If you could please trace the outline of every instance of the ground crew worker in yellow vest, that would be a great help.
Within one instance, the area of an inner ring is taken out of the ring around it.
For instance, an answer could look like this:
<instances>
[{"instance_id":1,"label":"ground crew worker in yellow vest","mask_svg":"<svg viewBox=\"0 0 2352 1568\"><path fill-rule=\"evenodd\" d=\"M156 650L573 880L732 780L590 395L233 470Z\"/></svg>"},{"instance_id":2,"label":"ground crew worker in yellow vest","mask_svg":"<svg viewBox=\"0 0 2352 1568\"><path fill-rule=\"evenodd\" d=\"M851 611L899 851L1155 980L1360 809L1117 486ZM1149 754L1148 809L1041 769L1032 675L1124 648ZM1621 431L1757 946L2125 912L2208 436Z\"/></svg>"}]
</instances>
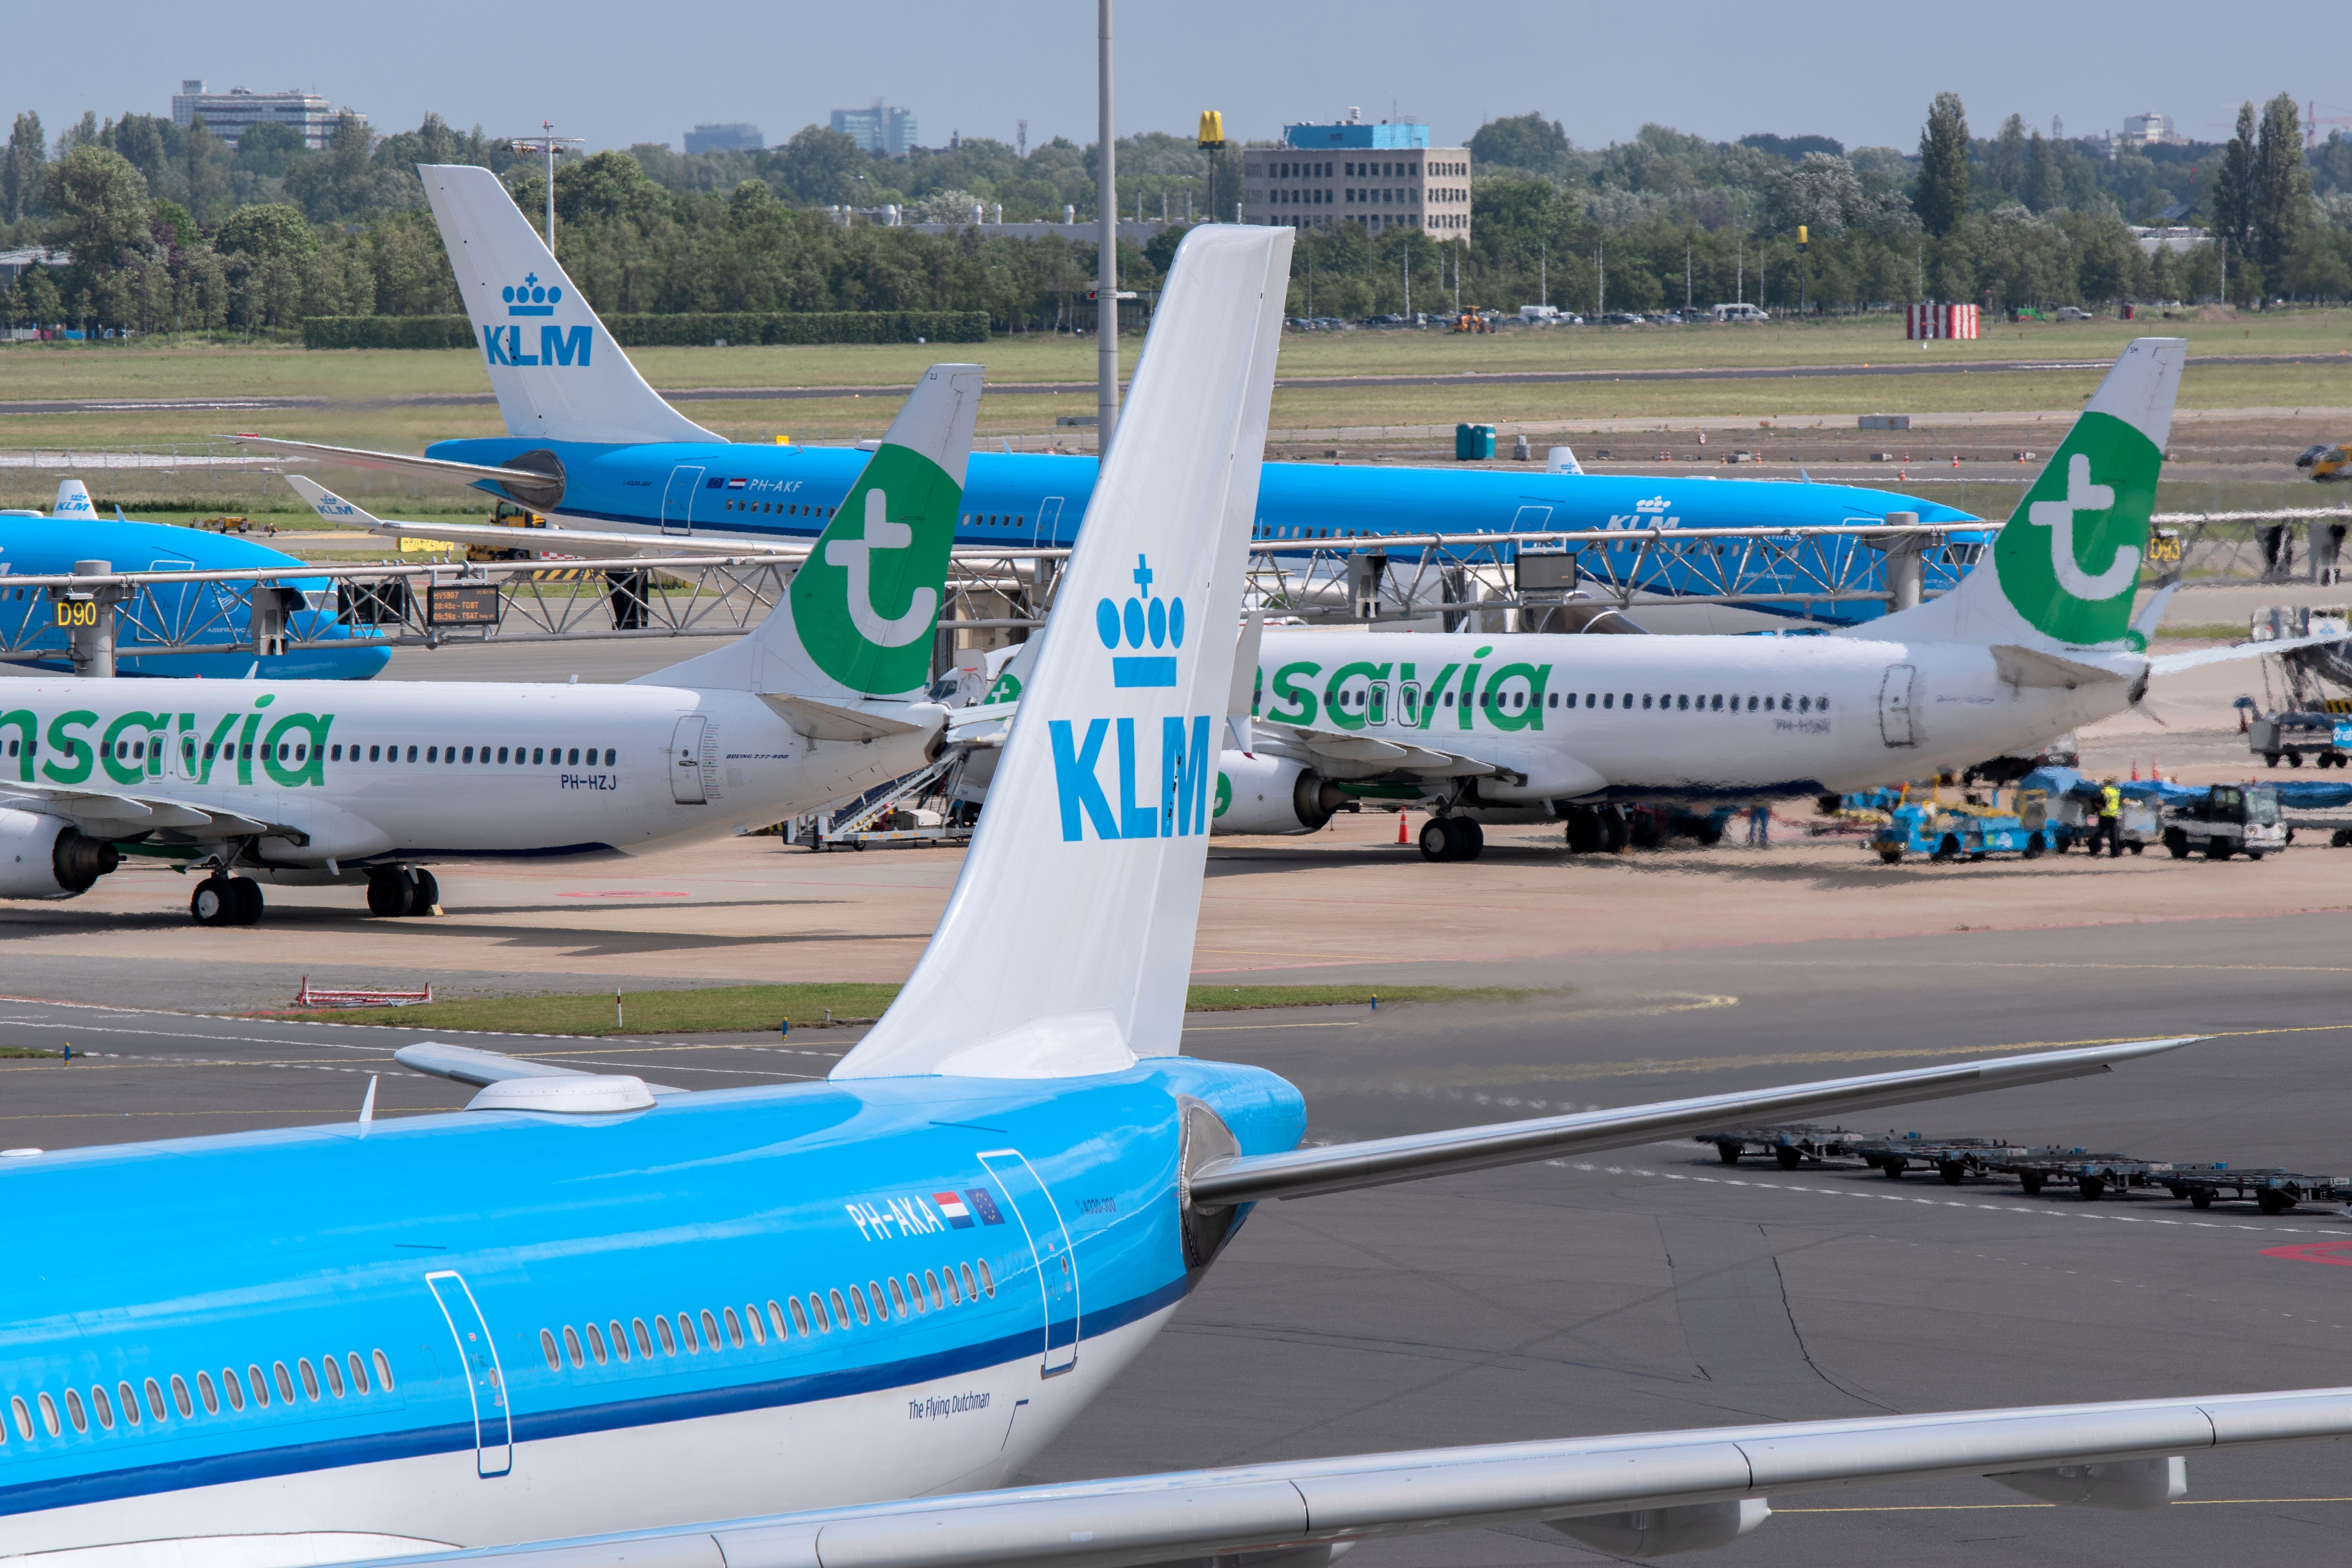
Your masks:
<instances>
[{"instance_id":1,"label":"ground crew worker in yellow vest","mask_svg":"<svg viewBox=\"0 0 2352 1568\"><path fill-rule=\"evenodd\" d=\"M2116 778L2109 776L2101 789L2098 815L2089 847L2092 855L2096 856L2103 835L2111 858L2118 858L2124 853L2119 832L2121 796Z\"/></svg>"}]
</instances>

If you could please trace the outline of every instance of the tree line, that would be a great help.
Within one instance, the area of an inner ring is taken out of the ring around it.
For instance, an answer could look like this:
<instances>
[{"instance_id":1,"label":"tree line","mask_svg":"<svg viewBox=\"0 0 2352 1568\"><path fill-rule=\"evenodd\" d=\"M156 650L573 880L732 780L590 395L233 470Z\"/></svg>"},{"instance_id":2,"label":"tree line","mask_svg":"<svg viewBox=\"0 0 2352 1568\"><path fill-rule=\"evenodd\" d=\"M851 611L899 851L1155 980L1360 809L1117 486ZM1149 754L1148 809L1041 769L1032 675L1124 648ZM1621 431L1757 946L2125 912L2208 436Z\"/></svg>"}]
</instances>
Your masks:
<instances>
[{"instance_id":1,"label":"tree line","mask_svg":"<svg viewBox=\"0 0 2352 1568\"><path fill-rule=\"evenodd\" d=\"M2002 307L2183 299L2352 296L2352 144L2336 132L2306 156L2294 101L2245 106L2230 142L2122 150L2031 131L2013 114L1988 139L1971 134L1960 100L1947 92L1929 104L1916 153L1845 146L1827 137L1762 135L1717 143L1654 125L1608 149L1579 149L1538 113L1490 121L1475 136L1471 241L1444 247L1420 231L1307 230L1297 252L1291 310L1325 315L1536 302L1645 310L1734 300L1837 310L1937 298ZM0 163L0 244L68 249L69 268L28 267L0 301L8 324L70 322L143 332L289 331L309 316L456 314L460 305L415 165L469 162L499 172L527 214L544 204L542 164L431 115L416 129L379 139L347 115L318 150L286 127L257 125L233 144L157 116L84 117L49 146L37 115L18 114ZM681 156L660 145L563 158L555 175L562 259L593 304L611 312L983 310L999 331L1089 324L1093 246L1075 237L1015 238L970 228L972 207L1013 220L1092 215L1096 153L1058 138L1024 152L981 138L892 160L867 153L849 136L812 125L774 149ZM1121 211L1202 216L1231 205L1238 161L1155 132L1119 142ZM2214 243L2148 252L2126 220L2198 222ZM1157 289L1181 225L1121 263L1139 290ZM839 209L891 206L951 233L843 221Z\"/></svg>"}]
</instances>

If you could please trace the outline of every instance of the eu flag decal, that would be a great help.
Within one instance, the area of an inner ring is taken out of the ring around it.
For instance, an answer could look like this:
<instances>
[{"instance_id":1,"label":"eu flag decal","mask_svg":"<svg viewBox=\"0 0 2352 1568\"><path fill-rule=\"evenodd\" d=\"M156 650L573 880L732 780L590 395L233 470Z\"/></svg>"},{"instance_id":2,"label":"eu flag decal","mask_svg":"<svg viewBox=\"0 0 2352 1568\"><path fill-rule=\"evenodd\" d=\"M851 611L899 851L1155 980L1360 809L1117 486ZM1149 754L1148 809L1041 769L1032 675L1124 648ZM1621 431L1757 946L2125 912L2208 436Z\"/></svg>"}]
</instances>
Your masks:
<instances>
[{"instance_id":1,"label":"eu flag decal","mask_svg":"<svg viewBox=\"0 0 2352 1568\"><path fill-rule=\"evenodd\" d=\"M991 1226L1004 1224L1003 1216L988 1189L969 1189L964 1195L969 1199L971 1209L976 1212L982 1223Z\"/></svg>"}]
</instances>

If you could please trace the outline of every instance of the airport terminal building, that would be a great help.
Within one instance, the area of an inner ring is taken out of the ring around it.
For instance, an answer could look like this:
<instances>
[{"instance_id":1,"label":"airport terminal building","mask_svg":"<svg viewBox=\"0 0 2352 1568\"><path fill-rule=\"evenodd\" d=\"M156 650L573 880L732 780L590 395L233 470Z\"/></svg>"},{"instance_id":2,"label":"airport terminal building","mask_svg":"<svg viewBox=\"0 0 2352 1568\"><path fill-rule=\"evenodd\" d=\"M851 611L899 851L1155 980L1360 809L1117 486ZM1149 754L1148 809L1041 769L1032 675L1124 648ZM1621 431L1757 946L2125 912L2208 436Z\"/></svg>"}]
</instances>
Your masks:
<instances>
[{"instance_id":1,"label":"airport terminal building","mask_svg":"<svg viewBox=\"0 0 2352 1568\"><path fill-rule=\"evenodd\" d=\"M1427 125L1409 122L1365 122L1352 110L1349 120L1338 123L1286 125L1281 146L1247 149L1244 155L1244 218L1247 224L1326 228L1360 221L1373 234L1396 226L1428 229L1435 238L1468 241L1470 230L1470 157L1466 148L1432 148Z\"/></svg>"},{"instance_id":2,"label":"airport terminal building","mask_svg":"<svg viewBox=\"0 0 2352 1568\"><path fill-rule=\"evenodd\" d=\"M173 123L185 131L200 117L213 136L235 144L249 126L265 122L283 125L296 132L312 151L324 149L342 111L323 97L299 89L257 93L239 86L225 93L210 92L203 79L184 79L182 91L172 97ZM367 117L352 111L363 125Z\"/></svg>"}]
</instances>

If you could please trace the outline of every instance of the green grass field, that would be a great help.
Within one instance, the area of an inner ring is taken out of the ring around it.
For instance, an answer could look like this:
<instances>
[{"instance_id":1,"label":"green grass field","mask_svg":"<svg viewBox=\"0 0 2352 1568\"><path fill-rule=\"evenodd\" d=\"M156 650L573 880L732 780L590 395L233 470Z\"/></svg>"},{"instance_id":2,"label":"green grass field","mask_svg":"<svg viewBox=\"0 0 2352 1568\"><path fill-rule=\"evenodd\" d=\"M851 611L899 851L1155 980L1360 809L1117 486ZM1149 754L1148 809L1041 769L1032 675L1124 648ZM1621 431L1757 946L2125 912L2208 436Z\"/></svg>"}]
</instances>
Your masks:
<instances>
[{"instance_id":1,"label":"green grass field","mask_svg":"<svg viewBox=\"0 0 2352 1568\"><path fill-rule=\"evenodd\" d=\"M900 990L897 984L846 983L736 986L634 993L623 997L621 1022L615 1022L614 996L606 993L454 1000L394 1010L364 1009L300 1014L306 1020L516 1034L592 1036L656 1034L774 1032L785 1019L796 1029L824 1026L828 1009L835 1025L873 1020ZM1307 985L1192 986L1187 1009L1196 1012L1369 1005L1376 994L1383 1005L1435 1002L1509 1002L1537 994L1530 990L1498 987Z\"/></svg>"}]
</instances>

